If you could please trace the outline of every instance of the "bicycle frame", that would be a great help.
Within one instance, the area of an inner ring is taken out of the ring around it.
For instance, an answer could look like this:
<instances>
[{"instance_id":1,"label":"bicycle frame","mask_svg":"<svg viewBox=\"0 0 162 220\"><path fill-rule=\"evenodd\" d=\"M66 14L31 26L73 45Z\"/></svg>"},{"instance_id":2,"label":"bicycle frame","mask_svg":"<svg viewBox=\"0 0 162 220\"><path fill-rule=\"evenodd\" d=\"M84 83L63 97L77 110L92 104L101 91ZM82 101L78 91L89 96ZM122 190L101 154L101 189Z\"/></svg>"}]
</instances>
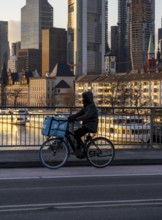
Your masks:
<instances>
[{"instance_id":1,"label":"bicycle frame","mask_svg":"<svg viewBox=\"0 0 162 220\"><path fill-rule=\"evenodd\" d=\"M74 122L69 122L68 125L68 130L66 132L65 137L67 140L70 145L70 146L74 152L76 149L76 144L77 146L76 140L74 136Z\"/></svg>"},{"instance_id":2,"label":"bicycle frame","mask_svg":"<svg viewBox=\"0 0 162 220\"><path fill-rule=\"evenodd\" d=\"M74 136L74 123L76 122L70 122L68 125L68 131L67 129L65 137L67 140L68 141L64 140L69 143L73 151L74 151L76 150L77 142ZM89 134L88 134L87 138L84 142L86 148L90 142L92 142L93 137Z\"/></svg>"}]
</instances>

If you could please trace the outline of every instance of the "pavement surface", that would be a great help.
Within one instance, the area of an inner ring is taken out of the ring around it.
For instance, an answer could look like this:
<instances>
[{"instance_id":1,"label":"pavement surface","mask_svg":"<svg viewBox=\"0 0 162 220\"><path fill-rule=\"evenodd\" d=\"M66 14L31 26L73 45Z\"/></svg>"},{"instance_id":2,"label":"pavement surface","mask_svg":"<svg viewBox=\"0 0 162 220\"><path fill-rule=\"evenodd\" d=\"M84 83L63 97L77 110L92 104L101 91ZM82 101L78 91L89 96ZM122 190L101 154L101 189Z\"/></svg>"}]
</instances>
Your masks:
<instances>
[{"instance_id":1,"label":"pavement surface","mask_svg":"<svg viewBox=\"0 0 162 220\"><path fill-rule=\"evenodd\" d=\"M98 169L91 166L74 167L65 167L55 170L51 170L43 167L35 168L4 168L0 169L0 219L5 220L33 220L37 219L42 220L46 219L69 220L75 219L86 220L92 219L96 220L100 219L105 220L110 219L119 220L161 220L162 212L162 165L151 165L141 166L137 165L135 166L109 166L103 169Z\"/></svg>"},{"instance_id":2,"label":"pavement surface","mask_svg":"<svg viewBox=\"0 0 162 220\"><path fill-rule=\"evenodd\" d=\"M116 149L115 156L114 161L113 159L112 165L149 165L158 164L162 164L162 149ZM35 150L30 150L32 149L26 150L2 150L1 148L0 153L0 168L14 168L19 167L23 168L28 167L42 167L42 166L39 159L39 149ZM81 160L76 158L75 156L71 155L68 160L68 161L65 166L88 166L90 165L86 158Z\"/></svg>"},{"instance_id":3,"label":"pavement surface","mask_svg":"<svg viewBox=\"0 0 162 220\"><path fill-rule=\"evenodd\" d=\"M108 166L104 168L100 169L98 169L92 166L87 167L85 166L80 166L76 167L72 166L68 166L53 170L42 167L31 168L0 168L0 181L3 180L16 179L14 180L25 179L44 179L67 178L88 177L124 177L131 176L129 177L140 176L162 176L162 165L134 165L132 166L123 165L119 166Z\"/></svg>"}]
</instances>

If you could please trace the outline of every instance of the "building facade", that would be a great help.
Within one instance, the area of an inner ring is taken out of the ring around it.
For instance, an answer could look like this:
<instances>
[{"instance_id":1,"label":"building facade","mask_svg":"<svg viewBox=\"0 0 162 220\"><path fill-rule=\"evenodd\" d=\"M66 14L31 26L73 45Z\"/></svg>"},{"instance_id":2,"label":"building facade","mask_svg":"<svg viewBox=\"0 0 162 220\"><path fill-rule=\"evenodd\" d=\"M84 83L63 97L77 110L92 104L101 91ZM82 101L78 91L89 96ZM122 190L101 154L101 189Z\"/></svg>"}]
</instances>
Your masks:
<instances>
[{"instance_id":1,"label":"building facade","mask_svg":"<svg viewBox=\"0 0 162 220\"><path fill-rule=\"evenodd\" d=\"M63 61L66 63L67 61L67 32L65 29L57 28L48 28L50 29L46 29L42 30L42 75L44 75L49 72L50 74L56 64L57 63Z\"/></svg>"},{"instance_id":2,"label":"building facade","mask_svg":"<svg viewBox=\"0 0 162 220\"><path fill-rule=\"evenodd\" d=\"M31 78L30 80L29 93L30 99L29 97L30 102L29 106L53 106L55 103L54 91L55 83L55 78L45 77L39 77L35 78Z\"/></svg>"},{"instance_id":3,"label":"building facade","mask_svg":"<svg viewBox=\"0 0 162 220\"><path fill-rule=\"evenodd\" d=\"M139 73L137 74L123 74L114 77L114 75L109 76L103 75L98 76L93 75L80 77L76 82L75 88L76 98L76 105L81 107L82 93L89 90L93 92L94 96L94 100L97 106L120 107L118 106L125 107L129 106L134 107L162 107L162 77L161 73L157 73L143 74Z\"/></svg>"},{"instance_id":4,"label":"building facade","mask_svg":"<svg viewBox=\"0 0 162 220\"><path fill-rule=\"evenodd\" d=\"M85 1L79 0L69 0L68 3L68 59L68 63L73 67L75 76L84 75L91 73L98 74L104 71L104 58L106 45L106 36L107 38L106 32L108 23L106 22L107 16L108 5L107 0L83 0Z\"/></svg>"},{"instance_id":5,"label":"building facade","mask_svg":"<svg viewBox=\"0 0 162 220\"><path fill-rule=\"evenodd\" d=\"M105 74L107 74L114 73L115 75L116 71L116 57L113 53L109 52L110 53L105 54Z\"/></svg>"},{"instance_id":6,"label":"building facade","mask_svg":"<svg viewBox=\"0 0 162 220\"><path fill-rule=\"evenodd\" d=\"M8 22L6 21L0 21L0 69L2 69L4 61L6 65L7 68L8 63L9 53L9 49L8 34Z\"/></svg>"},{"instance_id":7,"label":"building facade","mask_svg":"<svg viewBox=\"0 0 162 220\"><path fill-rule=\"evenodd\" d=\"M73 73L70 69L70 66L65 63L57 63L54 68L53 71L45 76L41 77L30 78L30 87L29 91L30 101L30 106L72 106L74 103L75 96L74 95L74 77Z\"/></svg>"},{"instance_id":8,"label":"building facade","mask_svg":"<svg viewBox=\"0 0 162 220\"><path fill-rule=\"evenodd\" d=\"M42 42L42 29L47 28L53 27L53 7L49 4L48 0L26 0L26 4L21 10L21 48L24 49L41 49L42 45L41 40Z\"/></svg>"}]
</instances>

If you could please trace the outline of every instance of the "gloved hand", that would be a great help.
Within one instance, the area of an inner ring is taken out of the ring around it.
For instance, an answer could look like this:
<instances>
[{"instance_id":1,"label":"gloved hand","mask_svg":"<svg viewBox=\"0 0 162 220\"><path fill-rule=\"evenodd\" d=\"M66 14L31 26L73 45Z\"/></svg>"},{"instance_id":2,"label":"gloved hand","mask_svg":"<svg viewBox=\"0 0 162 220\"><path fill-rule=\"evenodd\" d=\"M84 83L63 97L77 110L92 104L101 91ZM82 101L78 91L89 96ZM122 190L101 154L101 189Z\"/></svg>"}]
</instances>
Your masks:
<instances>
[{"instance_id":1,"label":"gloved hand","mask_svg":"<svg viewBox=\"0 0 162 220\"><path fill-rule=\"evenodd\" d=\"M69 122L73 122L77 120L74 118L72 117L74 116L69 116L68 119Z\"/></svg>"}]
</instances>

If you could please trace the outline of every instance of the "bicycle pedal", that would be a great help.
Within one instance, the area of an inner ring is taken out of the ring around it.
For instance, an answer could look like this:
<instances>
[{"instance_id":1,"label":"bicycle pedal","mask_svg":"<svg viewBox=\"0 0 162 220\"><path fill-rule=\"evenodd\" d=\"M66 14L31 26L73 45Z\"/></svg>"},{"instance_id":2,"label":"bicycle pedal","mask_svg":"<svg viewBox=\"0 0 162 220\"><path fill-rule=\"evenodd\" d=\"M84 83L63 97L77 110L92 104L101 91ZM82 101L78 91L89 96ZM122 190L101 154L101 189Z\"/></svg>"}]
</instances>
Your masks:
<instances>
[{"instance_id":1,"label":"bicycle pedal","mask_svg":"<svg viewBox=\"0 0 162 220\"><path fill-rule=\"evenodd\" d=\"M83 155L78 155L77 157L77 155L75 156L79 159L83 159L87 157L86 156L84 153Z\"/></svg>"}]
</instances>

